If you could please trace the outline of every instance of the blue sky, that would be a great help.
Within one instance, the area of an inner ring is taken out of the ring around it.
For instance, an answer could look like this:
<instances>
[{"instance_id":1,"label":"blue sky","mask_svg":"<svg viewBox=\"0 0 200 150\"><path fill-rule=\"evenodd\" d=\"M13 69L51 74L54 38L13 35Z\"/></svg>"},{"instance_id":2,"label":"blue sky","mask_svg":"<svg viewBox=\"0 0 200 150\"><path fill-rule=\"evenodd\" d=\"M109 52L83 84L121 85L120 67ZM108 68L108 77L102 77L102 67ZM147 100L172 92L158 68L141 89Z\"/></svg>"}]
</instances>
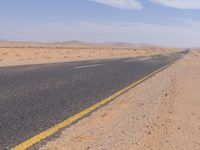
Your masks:
<instances>
[{"instance_id":1,"label":"blue sky","mask_svg":"<svg viewBox=\"0 0 200 150\"><path fill-rule=\"evenodd\" d=\"M20 0L16 1L10 0L0 0L0 39L24 41L57 41L80 40L94 42L116 41L138 43L148 43L157 44L165 46L176 46L183 47L200 46L200 0L121 0Z\"/></svg>"}]
</instances>

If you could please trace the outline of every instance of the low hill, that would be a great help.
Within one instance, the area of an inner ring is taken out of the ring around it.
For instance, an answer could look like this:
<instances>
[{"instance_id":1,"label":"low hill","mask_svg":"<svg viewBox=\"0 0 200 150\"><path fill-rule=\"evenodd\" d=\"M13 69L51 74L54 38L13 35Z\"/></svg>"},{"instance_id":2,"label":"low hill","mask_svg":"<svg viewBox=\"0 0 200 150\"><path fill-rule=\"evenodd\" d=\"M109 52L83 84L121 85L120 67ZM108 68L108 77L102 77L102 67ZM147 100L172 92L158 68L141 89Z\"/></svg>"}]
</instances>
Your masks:
<instances>
[{"instance_id":1,"label":"low hill","mask_svg":"<svg viewBox=\"0 0 200 150\"><path fill-rule=\"evenodd\" d=\"M96 43L92 43L75 40L73 41L59 42L22 42L16 41L0 40L0 47L3 48L39 48L43 48L41 47L48 48L67 48L72 47L78 48L76 47L82 48L87 47L85 48L92 47L106 47L123 48L154 48L159 46L157 46L145 43L132 43L118 42L114 42Z\"/></svg>"}]
</instances>

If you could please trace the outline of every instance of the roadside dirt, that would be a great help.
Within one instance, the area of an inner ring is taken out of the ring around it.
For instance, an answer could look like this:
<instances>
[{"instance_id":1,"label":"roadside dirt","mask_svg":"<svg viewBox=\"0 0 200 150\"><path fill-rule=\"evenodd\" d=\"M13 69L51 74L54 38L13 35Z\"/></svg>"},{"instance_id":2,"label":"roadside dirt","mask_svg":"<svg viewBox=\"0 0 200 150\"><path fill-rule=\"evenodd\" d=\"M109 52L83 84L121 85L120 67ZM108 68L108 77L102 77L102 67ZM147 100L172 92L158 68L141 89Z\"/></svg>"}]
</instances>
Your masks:
<instances>
[{"instance_id":1,"label":"roadside dirt","mask_svg":"<svg viewBox=\"0 0 200 150\"><path fill-rule=\"evenodd\" d=\"M100 59L125 57L142 56L161 54L163 54L178 51L178 49L174 49L154 48L139 49L129 48L105 48L97 47L89 48L85 47L79 48L73 47L75 48L0 48L0 66L13 66L18 65L37 64L50 63L63 62L74 61L85 60Z\"/></svg>"},{"instance_id":2,"label":"roadside dirt","mask_svg":"<svg viewBox=\"0 0 200 150\"><path fill-rule=\"evenodd\" d=\"M142 150L200 150L200 69L200 56L196 52L192 52L167 69L159 73L118 98L109 104L93 113L72 126L64 130L61 134L59 138L55 139L40 147L41 150L86 150L90 149L95 150L122 150L120 149L129 150L133 149Z\"/></svg>"}]
</instances>

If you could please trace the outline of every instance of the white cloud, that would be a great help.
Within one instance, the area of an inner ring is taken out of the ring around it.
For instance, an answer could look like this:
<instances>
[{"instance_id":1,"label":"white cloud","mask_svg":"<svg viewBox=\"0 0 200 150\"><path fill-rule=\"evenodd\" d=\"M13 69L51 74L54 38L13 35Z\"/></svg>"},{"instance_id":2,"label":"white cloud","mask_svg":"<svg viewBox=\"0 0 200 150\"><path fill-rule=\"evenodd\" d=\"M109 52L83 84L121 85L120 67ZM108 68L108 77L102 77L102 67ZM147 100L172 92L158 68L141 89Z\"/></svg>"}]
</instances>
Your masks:
<instances>
[{"instance_id":1,"label":"white cloud","mask_svg":"<svg viewBox=\"0 0 200 150\"><path fill-rule=\"evenodd\" d=\"M99 3L104 5L108 5L109 6L118 8L123 9L133 9L138 10L142 9L142 4L137 0L89 0L87 1L91 1Z\"/></svg>"},{"instance_id":2,"label":"white cloud","mask_svg":"<svg viewBox=\"0 0 200 150\"><path fill-rule=\"evenodd\" d=\"M155 2L164 6L176 8L181 9L200 9L200 0L151 0L149 1Z\"/></svg>"},{"instance_id":3,"label":"white cloud","mask_svg":"<svg viewBox=\"0 0 200 150\"><path fill-rule=\"evenodd\" d=\"M164 6L169 7L180 9L200 9L200 0L147 0ZM139 10L143 8L143 6L141 0L88 0L86 1L91 1L96 2L101 4L110 6L122 9L132 9Z\"/></svg>"}]
</instances>

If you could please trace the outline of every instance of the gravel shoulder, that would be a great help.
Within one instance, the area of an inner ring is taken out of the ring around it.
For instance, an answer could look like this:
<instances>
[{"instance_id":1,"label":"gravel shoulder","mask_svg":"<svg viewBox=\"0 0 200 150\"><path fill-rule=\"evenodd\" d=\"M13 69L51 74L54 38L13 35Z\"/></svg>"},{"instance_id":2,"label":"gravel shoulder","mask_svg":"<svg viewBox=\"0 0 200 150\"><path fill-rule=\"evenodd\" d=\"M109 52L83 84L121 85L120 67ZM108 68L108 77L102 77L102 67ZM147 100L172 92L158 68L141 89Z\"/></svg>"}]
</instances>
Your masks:
<instances>
[{"instance_id":1,"label":"gravel shoulder","mask_svg":"<svg viewBox=\"0 0 200 150\"><path fill-rule=\"evenodd\" d=\"M147 150L151 149L156 150L162 149L167 150L181 150L185 149L196 150L200 150L200 79L200 57L198 52L192 52L170 67L147 80L133 89L124 94L109 104L94 112L89 116L83 119L61 132L59 138L53 139L39 148L42 150L84 150L89 149L102 150L111 149L115 150L128 149Z\"/></svg>"}]
</instances>

